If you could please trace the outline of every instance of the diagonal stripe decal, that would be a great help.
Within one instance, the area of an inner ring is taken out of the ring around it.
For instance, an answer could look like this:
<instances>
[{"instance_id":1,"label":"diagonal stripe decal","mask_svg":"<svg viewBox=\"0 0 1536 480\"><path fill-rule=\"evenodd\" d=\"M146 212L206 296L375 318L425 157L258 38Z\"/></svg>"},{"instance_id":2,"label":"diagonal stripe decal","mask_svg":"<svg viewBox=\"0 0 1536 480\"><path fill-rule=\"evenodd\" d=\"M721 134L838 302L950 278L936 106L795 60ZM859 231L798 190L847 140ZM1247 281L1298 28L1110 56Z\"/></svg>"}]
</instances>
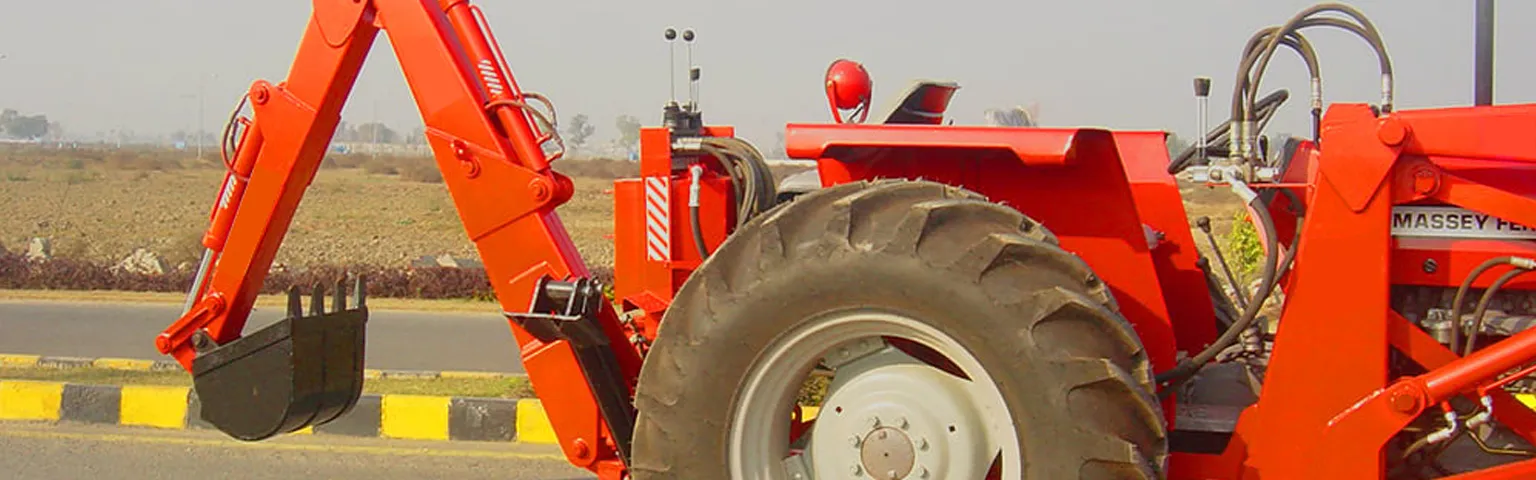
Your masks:
<instances>
[{"instance_id":1,"label":"diagonal stripe decal","mask_svg":"<svg viewBox=\"0 0 1536 480\"><path fill-rule=\"evenodd\" d=\"M645 194L647 250L648 258L653 261L663 261L670 260L670 187L667 177L645 177Z\"/></svg>"}]
</instances>

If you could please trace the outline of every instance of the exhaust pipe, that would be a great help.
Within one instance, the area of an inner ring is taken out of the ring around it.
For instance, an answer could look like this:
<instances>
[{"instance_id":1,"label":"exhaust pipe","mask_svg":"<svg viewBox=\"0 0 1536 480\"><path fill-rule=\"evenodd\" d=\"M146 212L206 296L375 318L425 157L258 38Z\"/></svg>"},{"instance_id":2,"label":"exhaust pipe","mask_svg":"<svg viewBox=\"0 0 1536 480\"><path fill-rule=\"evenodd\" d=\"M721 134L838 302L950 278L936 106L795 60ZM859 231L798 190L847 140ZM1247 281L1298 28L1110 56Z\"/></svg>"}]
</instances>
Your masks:
<instances>
[{"instance_id":1,"label":"exhaust pipe","mask_svg":"<svg viewBox=\"0 0 1536 480\"><path fill-rule=\"evenodd\" d=\"M1493 104L1493 60L1494 22L1495 16L1493 0L1477 0L1476 4L1475 57L1475 72L1474 103L1478 106L1487 106Z\"/></svg>"}]
</instances>

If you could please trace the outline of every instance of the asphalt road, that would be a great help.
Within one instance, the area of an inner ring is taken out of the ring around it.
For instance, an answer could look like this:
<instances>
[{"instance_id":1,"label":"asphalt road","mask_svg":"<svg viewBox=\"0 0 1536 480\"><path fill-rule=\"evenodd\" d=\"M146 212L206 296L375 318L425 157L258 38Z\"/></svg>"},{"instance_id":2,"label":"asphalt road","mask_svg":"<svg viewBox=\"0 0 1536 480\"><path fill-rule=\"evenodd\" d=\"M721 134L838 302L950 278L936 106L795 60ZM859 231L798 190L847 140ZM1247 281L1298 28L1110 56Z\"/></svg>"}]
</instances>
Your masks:
<instances>
[{"instance_id":1,"label":"asphalt road","mask_svg":"<svg viewBox=\"0 0 1536 480\"><path fill-rule=\"evenodd\" d=\"M256 443L243 443L209 431L170 431L104 426L27 424L0 422L0 476L14 480L111 478L120 480L177 479L264 479L305 480L356 479L379 480L436 478L522 480L593 479L592 473L569 466L553 446L471 442L426 442L347 437L303 436L278 438Z\"/></svg>"},{"instance_id":2,"label":"asphalt road","mask_svg":"<svg viewBox=\"0 0 1536 480\"><path fill-rule=\"evenodd\" d=\"M180 305L79 303L4 301L0 303L0 353L84 357L111 357L145 359L169 359L155 349L154 338L181 315ZM523 372L514 338L506 320L494 313L483 314L423 312L371 311L367 328L366 367L374 369L490 371L499 372ZM280 320L283 312L275 308L256 308L244 330L248 332Z\"/></svg>"}]
</instances>

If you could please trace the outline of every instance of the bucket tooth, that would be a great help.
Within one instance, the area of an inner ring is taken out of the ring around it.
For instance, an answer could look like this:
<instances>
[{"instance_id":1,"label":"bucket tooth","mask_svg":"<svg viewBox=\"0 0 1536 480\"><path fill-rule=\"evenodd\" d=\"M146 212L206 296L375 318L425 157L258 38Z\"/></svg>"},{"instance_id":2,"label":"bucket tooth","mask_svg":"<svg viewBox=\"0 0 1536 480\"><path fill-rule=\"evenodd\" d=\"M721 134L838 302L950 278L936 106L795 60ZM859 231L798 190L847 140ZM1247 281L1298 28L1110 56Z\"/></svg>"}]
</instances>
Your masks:
<instances>
[{"instance_id":1,"label":"bucket tooth","mask_svg":"<svg viewBox=\"0 0 1536 480\"><path fill-rule=\"evenodd\" d=\"M297 318L303 316L303 309L302 296L297 286L291 286L288 290L287 309L287 314L286 318Z\"/></svg>"},{"instance_id":2,"label":"bucket tooth","mask_svg":"<svg viewBox=\"0 0 1536 480\"><path fill-rule=\"evenodd\" d=\"M320 316L324 314L324 304L325 296L322 284L317 283L313 288L311 295L311 301L310 316Z\"/></svg>"},{"instance_id":3,"label":"bucket tooth","mask_svg":"<svg viewBox=\"0 0 1536 480\"><path fill-rule=\"evenodd\" d=\"M355 276L354 287L355 303L357 307L361 309L366 307L365 283L364 282L363 274L359 274Z\"/></svg>"},{"instance_id":4,"label":"bucket tooth","mask_svg":"<svg viewBox=\"0 0 1536 480\"><path fill-rule=\"evenodd\" d=\"M333 303L332 310L337 312L347 310L347 294L344 279L338 279L335 283L335 288L333 294Z\"/></svg>"},{"instance_id":5,"label":"bucket tooth","mask_svg":"<svg viewBox=\"0 0 1536 480\"><path fill-rule=\"evenodd\" d=\"M332 421L351 410L362 392L367 312L361 301L351 308L346 307L344 284L339 281L334 311L325 312L325 288L312 290L309 315L303 315L302 294L297 287L289 289L288 317L230 342L199 353L193 361L194 388L202 406L201 417L228 435L241 440L254 441Z\"/></svg>"}]
</instances>

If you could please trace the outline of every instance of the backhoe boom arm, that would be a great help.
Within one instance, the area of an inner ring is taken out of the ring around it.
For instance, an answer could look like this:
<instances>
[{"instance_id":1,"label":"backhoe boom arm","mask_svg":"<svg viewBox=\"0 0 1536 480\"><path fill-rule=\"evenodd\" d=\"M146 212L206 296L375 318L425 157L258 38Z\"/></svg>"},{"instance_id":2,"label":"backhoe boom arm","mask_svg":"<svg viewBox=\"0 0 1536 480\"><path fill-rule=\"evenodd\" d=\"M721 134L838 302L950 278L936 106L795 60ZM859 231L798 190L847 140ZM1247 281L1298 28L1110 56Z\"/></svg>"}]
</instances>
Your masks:
<instances>
[{"instance_id":1,"label":"backhoe boom arm","mask_svg":"<svg viewBox=\"0 0 1536 480\"><path fill-rule=\"evenodd\" d=\"M639 368L639 356L626 340L612 305L594 300L580 318L559 315L562 311L532 311L535 307L559 310L549 299L569 299L569 287L590 276L554 209L569 199L573 188L569 179L551 170L543 146L555 137L553 121L529 107L527 100L543 98L519 90L476 8L464 0L317 0L286 81L275 84L257 80L248 91L253 117L241 138L204 241L209 257L192 292L188 311L156 339L157 347L191 371L201 352L237 341L304 192L316 173L339 121L341 111L378 32L386 32L424 121L427 138L468 237L475 243L502 309L508 314L530 378L572 463L606 473L620 469L628 440L628 403Z\"/></svg>"}]
</instances>

